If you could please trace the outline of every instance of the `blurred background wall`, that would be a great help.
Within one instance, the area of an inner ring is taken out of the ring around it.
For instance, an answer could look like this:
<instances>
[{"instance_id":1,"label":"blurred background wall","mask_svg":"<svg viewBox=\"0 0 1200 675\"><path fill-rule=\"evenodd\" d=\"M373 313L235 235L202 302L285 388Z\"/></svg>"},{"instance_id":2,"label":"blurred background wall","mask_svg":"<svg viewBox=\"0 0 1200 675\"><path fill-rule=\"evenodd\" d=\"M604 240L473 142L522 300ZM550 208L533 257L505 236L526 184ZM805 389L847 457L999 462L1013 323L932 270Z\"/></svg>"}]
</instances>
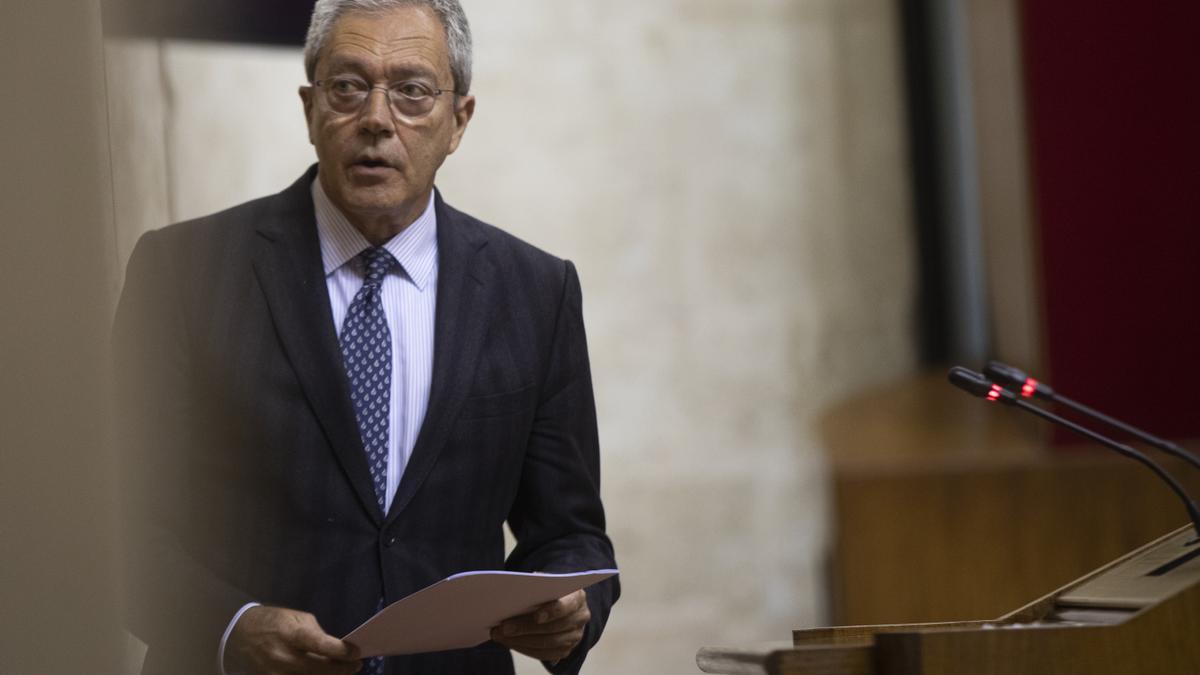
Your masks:
<instances>
[{"instance_id":1,"label":"blurred background wall","mask_svg":"<svg viewBox=\"0 0 1200 675\"><path fill-rule=\"evenodd\" d=\"M1040 429L960 397L943 383L944 363L999 357L1047 374L1076 396L1180 437L1197 435L1196 391L1173 383L1200 374L1189 350L1199 326L1189 305L1200 289L1188 263L1198 249L1193 86L1199 62L1187 57L1198 5L992 0L662 0L594 5L536 0L463 0L475 33L478 111L462 147L441 171L439 185L449 202L579 264L600 415L605 498L625 591L586 673L692 673L700 645L787 639L791 628L827 623L989 618L1072 578L1179 523L1179 506L1140 473L1090 454L1049 449ZM116 230L105 261L120 270L141 232L281 190L314 161L296 91L304 79L300 50L309 2L216 0L200 4L117 0L168 31L130 29L106 14L108 114ZM112 273L105 290L114 298L122 276Z\"/></svg>"},{"instance_id":2,"label":"blurred background wall","mask_svg":"<svg viewBox=\"0 0 1200 675\"><path fill-rule=\"evenodd\" d=\"M827 480L813 421L822 408L851 390L909 372L915 365L912 311L915 289L897 10L890 0L795 0L619 2L596 5L537 0L498 3L466 0L475 36L478 111L460 151L446 162L438 185L451 203L579 264L602 429L603 493L623 578L623 595L588 673L690 673L702 644L785 637L794 626L818 624L824 617L823 563L827 542ZM300 49L174 39L119 38L109 42L107 61L120 265L141 232L282 189L316 159L306 136L297 88L304 80Z\"/></svg>"},{"instance_id":3,"label":"blurred background wall","mask_svg":"<svg viewBox=\"0 0 1200 675\"><path fill-rule=\"evenodd\" d=\"M106 342L111 287L99 282L117 275L104 101L104 63L99 1L2 3L0 11L0 157L0 402L0 673L113 673L121 666L120 634L111 560L117 544L113 496L117 471L107 442Z\"/></svg>"}]
</instances>

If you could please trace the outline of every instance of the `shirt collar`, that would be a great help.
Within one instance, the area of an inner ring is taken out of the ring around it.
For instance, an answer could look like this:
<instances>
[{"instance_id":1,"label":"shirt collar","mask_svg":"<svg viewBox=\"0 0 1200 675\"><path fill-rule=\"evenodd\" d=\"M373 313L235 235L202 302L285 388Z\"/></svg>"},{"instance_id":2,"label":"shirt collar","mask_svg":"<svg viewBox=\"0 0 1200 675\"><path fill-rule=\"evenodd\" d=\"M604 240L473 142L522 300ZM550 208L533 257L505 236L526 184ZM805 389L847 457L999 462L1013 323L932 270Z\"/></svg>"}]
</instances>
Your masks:
<instances>
[{"instance_id":1,"label":"shirt collar","mask_svg":"<svg viewBox=\"0 0 1200 675\"><path fill-rule=\"evenodd\" d=\"M311 191L314 204L324 270L327 277L352 260L371 245L327 196L318 177L313 180ZM437 222L432 192L426 209L416 220L383 245L398 262L404 273L419 290L423 291L432 277L437 258Z\"/></svg>"}]
</instances>

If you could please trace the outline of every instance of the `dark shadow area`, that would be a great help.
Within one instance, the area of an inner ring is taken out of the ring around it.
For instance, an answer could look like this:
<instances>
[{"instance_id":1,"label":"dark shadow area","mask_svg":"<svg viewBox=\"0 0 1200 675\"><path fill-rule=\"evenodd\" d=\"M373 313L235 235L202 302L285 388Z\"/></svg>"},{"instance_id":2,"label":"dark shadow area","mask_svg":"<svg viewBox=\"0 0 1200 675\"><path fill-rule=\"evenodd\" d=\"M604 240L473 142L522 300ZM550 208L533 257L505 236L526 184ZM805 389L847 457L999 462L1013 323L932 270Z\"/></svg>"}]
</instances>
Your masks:
<instances>
[{"instance_id":1,"label":"dark shadow area","mask_svg":"<svg viewBox=\"0 0 1200 675\"><path fill-rule=\"evenodd\" d=\"M298 46L303 44L314 1L310 0L256 0L252 3L241 0L217 0L173 2L150 0L103 0L104 32L110 36L168 38Z\"/></svg>"}]
</instances>

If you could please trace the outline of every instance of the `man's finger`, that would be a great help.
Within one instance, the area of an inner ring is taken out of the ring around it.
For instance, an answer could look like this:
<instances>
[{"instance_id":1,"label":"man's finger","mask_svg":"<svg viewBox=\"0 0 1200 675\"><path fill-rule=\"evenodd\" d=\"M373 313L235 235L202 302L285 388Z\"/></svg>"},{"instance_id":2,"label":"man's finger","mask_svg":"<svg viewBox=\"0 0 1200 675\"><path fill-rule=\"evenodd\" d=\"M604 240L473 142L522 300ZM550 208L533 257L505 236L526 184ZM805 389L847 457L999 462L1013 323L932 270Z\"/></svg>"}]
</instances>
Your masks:
<instances>
[{"instance_id":1,"label":"man's finger","mask_svg":"<svg viewBox=\"0 0 1200 675\"><path fill-rule=\"evenodd\" d=\"M506 620L494 629L493 636L510 636L534 634L553 634L585 625L590 619L590 611L586 603L586 595L580 590L579 592L542 606L527 614ZM568 611L564 614L560 614L564 610Z\"/></svg>"},{"instance_id":2,"label":"man's finger","mask_svg":"<svg viewBox=\"0 0 1200 675\"><path fill-rule=\"evenodd\" d=\"M358 649L350 644L323 633L315 646L305 650L334 661L349 662L359 660Z\"/></svg>"},{"instance_id":3,"label":"man's finger","mask_svg":"<svg viewBox=\"0 0 1200 675\"><path fill-rule=\"evenodd\" d=\"M565 652L561 650L520 650L519 648L518 652L526 656L537 660L555 663L565 658L569 655L569 651Z\"/></svg>"},{"instance_id":4,"label":"man's finger","mask_svg":"<svg viewBox=\"0 0 1200 675\"><path fill-rule=\"evenodd\" d=\"M323 656L309 653L303 656L303 667L297 672L302 672L308 675L352 675L362 669L362 661L352 661L332 660Z\"/></svg>"},{"instance_id":5,"label":"man's finger","mask_svg":"<svg viewBox=\"0 0 1200 675\"><path fill-rule=\"evenodd\" d=\"M523 621L504 624L497 629L500 636L507 637L512 637L528 635L551 635L570 631L586 623L582 618L574 615L544 624L540 624L530 621Z\"/></svg>"},{"instance_id":6,"label":"man's finger","mask_svg":"<svg viewBox=\"0 0 1200 675\"><path fill-rule=\"evenodd\" d=\"M526 635L547 635L567 632L584 626L590 619L590 613L586 611L578 611L572 614L547 623L538 623L531 617L521 617L507 621L494 629L493 636L499 636L504 637Z\"/></svg>"},{"instance_id":7,"label":"man's finger","mask_svg":"<svg viewBox=\"0 0 1200 675\"><path fill-rule=\"evenodd\" d=\"M317 655L292 652L279 652L271 655L270 661L264 665L267 672L290 673L302 673L306 675L352 675L361 669L361 662L333 661Z\"/></svg>"},{"instance_id":8,"label":"man's finger","mask_svg":"<svg viewBox=\"0 0 1200 675\"><path fill-rule=\"evenodd\" d=\"M531 634L507 636L500 635L500 626L493 630L493 639L500 644L532 658L549 662L556 662L570 655L582 640L585 631L586 619L574 627L567 630L550 634ZM570 618L586 615L587 610L585 607Z\"/></svg>"},{"instance_id":9,"label":"man's finger","mask_svg":"<svg viewBox=\"0 0 1200 675\"><path fill-rule=\"evenodd\" d=\"M361 669L361 661L335 661L319 655L297 651L282 644L277 644L274 648L268 649L263 655L257 666L251 670L255 672L282 673L312 675L352 675Z\"/></svg>"},{"instance_id":10,"label":"man's finger","mask_svg":"<svg viewBox=\"0 0 1200 675\"><path fill-rule=\"evenodd\" d=\"M569 631L548 635L526 635L503 638L501 644L512 649L516 649L524 653L530 650L551 650L568 651L574 648L581 640L584 632L582 628L577 628Z\"/></svg>"},{"instance_id":11,"label":"man's finger","mask_svg":"<svg viewBox=\"0 0 1200 675\"><path fill-rule=\"evenodd\" d=\"M571 594L544 605L533 612L535 623L547 623L569 615L586 605L586 593L582 590L578 590Z\"/></svg>"},{"instance_id":12,"label":"man's finger","mask_svg":"<svg viewBox=\"0 0 1200 675\"><path fill-rule=\"evenodd\" d=\"M353 646L325 633L312 616L306 616L289 636L289 644L298 650L304 652L309 652L329 659L343 662L357 660L356 650Z\"/></svg>"}]
</instances>

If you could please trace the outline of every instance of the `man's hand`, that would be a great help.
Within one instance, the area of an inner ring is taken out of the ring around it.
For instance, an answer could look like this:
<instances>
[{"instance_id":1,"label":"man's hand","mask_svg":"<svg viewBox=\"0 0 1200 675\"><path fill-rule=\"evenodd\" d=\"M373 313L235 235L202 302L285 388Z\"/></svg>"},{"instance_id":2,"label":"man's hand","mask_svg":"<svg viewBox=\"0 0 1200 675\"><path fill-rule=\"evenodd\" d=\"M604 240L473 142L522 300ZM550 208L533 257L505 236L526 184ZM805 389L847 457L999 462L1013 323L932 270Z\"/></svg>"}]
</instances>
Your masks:
<instances>
[{"instance_id":1,"label":"man's hand","mask_svg":"<svg viewBox=\"0 0 1200 675\"><path fill-rule=\"evenodd\" d=\"M252 674L277 674L350 675L359 671L362 664L357 657L355 647L325 633L311 614L283 608L259 606L248 609L237 621L226 645L227 671Z\"/></svg>"},{"instance_id":2,"label":"man's hand","mask_svg":"<svg viewBox=\"0 0 1200 675\"><path fill-rule=\"evenodd\" d=\"M581 640L586 626L591 617L585 591L579 590L571 594L541 606L527 614L509 619L492 629L491 638L496 642L518 652L533 658L554 663L568 656Z\"/></svg>"}]
</instances>

